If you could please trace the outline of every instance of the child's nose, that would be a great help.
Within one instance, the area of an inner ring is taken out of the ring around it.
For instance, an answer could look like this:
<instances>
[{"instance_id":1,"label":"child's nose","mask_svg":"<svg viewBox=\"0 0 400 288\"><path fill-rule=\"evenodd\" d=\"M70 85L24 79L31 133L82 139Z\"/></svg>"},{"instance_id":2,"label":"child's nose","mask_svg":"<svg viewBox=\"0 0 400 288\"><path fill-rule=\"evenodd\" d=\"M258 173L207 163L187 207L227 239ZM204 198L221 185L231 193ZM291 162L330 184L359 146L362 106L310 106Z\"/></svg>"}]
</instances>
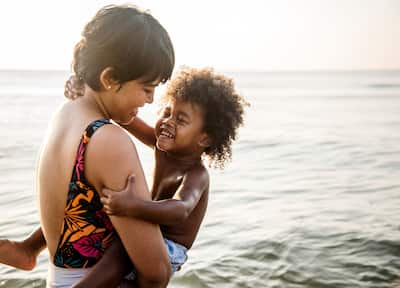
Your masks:
<instances>
[{"instance_id":1,"label":"child's nose","mask_svg":"<svg viewBox=\"0 0 400 288\"><path fill-rule=\"evenodd\" d=\"M172 115L171 116L165 119L164 123L169 126L173 126L175 123L175 121Z\"/></svg>"}]
</instances>

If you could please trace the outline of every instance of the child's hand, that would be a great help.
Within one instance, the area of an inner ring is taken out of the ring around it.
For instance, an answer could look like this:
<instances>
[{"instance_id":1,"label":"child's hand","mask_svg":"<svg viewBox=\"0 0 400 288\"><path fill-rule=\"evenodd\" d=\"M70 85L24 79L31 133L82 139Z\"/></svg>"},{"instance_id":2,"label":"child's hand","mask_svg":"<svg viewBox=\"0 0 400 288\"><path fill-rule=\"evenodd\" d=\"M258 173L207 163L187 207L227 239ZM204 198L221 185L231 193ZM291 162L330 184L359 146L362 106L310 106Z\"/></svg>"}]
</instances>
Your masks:
<instances>
[{"instance_id":1,"label":"child's hand","mask_svg":"<svg viewBox=\"0 0 400 288\"><path fill-rule=\"evenodd\" d=\"M129 175L126 187L120 191L116 191L104 188L102 189L103 197L101 197L101 202L103 203L105 212L110 215L126 216L132 214L130 211L134 210L134 206L136 200L134 196L135 190L135 185L134 187L135 180L134 175Z\"/></svg>"},{"instance_id":2,"label":"child's hand","mask_svg":"<svg viewBox=\"0 0 400 288\"><path fill-rule=\"evenodd\" d=\"M79 97L83 96L84 92L84 86L82 82L75 75L71 75L67 81L66 81L64 89L64 93L65 97L71 100L73 100Z\"/></svg>"}]
</instances>

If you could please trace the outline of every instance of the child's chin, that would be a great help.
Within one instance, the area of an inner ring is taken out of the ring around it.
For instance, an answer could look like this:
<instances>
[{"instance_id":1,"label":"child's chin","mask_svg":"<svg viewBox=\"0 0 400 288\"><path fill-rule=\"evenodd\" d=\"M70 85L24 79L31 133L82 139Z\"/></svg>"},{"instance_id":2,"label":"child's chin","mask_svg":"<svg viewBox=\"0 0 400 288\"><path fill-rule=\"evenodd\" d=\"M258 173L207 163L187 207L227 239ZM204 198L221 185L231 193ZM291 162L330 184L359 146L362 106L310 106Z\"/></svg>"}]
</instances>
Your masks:
<instances>
[{"instance_id":1,"label":"child's chin","mask_svg":"<svg viewBox=\"0 0 400 288\"><path fill-rule=\"evenodd\" d=\"M169 146L162 144L164 143L160 143L160 141L157 141L156 144L157 148L161 151L165 152L169 152L170 148L171 147L167 147Z\"/></svg>"}]
</instances>

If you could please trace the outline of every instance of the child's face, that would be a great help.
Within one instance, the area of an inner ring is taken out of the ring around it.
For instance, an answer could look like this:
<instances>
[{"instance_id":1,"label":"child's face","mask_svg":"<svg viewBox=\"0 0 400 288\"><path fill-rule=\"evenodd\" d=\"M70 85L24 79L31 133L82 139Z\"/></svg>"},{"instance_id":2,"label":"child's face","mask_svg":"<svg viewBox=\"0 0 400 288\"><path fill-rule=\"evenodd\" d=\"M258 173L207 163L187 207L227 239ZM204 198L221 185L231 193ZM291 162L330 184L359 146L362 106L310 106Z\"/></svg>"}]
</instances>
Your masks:
<instances>
[{"instance_id":1,"label":"child's face","mask_svg":"<svg viewBox=\"0 0 400 288\"><path fill-rule=\"evenodd\" d=\"M203 131L203 111L199 106L195 104L174 99L172 99L163 109L159 118L156 124L156 128L157 148L163 151L172 153L183 156L188 156L196 153L201 154L205 148L204 145L208 137Z\"/></svg>"}]
</instances>

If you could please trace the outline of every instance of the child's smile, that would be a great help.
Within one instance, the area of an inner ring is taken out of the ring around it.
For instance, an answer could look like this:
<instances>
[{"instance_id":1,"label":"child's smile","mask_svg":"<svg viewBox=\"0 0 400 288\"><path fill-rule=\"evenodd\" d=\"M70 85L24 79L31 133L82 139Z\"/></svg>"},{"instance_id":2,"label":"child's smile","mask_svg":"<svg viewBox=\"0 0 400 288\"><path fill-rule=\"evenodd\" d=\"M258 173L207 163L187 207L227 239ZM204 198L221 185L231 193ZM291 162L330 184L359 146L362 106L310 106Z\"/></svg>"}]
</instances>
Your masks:
<instances>
[{"instance_id":1,"label":"child's smile","mask_svg":"<svg viewBox=\"0 0 400 288\"><path fill-rule=\"evenodd\" d=\"M174 139L174 137L175 137L173 132L166 127L166 125L162 124L160 127L161 133L160 131L159 139L161 138L165 138L165 137L170 139Z\"/></svg>"}]
</instances>

